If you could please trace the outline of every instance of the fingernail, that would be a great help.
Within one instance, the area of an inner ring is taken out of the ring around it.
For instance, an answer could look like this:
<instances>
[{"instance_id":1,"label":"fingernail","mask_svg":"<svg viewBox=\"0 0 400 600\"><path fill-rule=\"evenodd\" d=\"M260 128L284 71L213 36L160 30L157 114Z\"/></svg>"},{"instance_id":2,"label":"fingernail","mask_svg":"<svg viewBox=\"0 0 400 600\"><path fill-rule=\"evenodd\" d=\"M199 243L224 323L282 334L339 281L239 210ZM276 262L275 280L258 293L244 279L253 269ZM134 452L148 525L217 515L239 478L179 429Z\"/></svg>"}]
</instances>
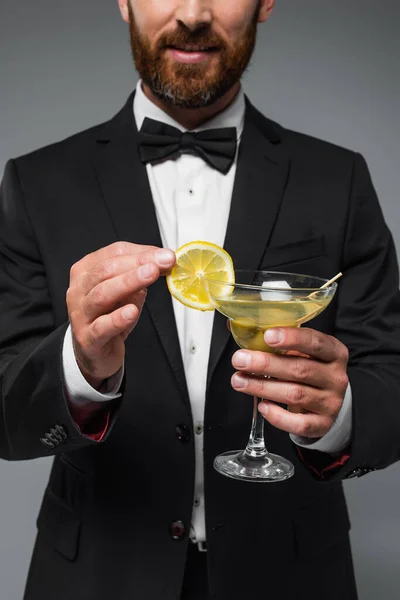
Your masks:
<instances>
[{"instance_id":1,"label":"fingernail","mask_svg":"<svg viewBox=\"0 0 400 600\"><path fill-rule=\"evenodd\" d=\"M158 250L155 255L156 260L159 265L162 266L169 266L173 264L174 258L174 254L171 250L165 249L161 249L163 250Z\"/></svg>"},{"instance_id":2,"label":"fingernail","mask_svg":"<svg viewBox=\"0 0 400 600\"><path fill-rule=\"evenodd\" d=\"M284 333L282 329L268 329L265 333L265 340L267 344L277 344L283 341Z\"/></svg>"},{"instance_id":3,"label":"fingernail","mask_svg":"<svg viewBox=\"0 0 400 600\"><path fill-rule=\"evenodd\" d=\"M238 350L233 357L233 365L237 368L245 368L249 366L251 362L251 358L249 354L247 352L239 351Z\"/></svg>"},{"instance_id":4,"label":"fingernail","mask_svg":"<svg viewBox=\"0 0 400 600\"><path fill-rule=\"evenodd\" d=\"M264 402L260 402L258 406L258 411L264 416L266 416L268 412L269 409L269 405L268 401L262 401Z\"/></svg>"},{"instance_id":5,"label":"fingernail","mask_svg":"<svg viewBox=\"0 0 400 600\"><path fill-rule=\"evenodd\" d=\"M243 389L247 387L247 383L248 383L246 378L239 374L235 374L232 379L233 386L237 389Z\"/></svg>"},{"instance_id":6,"label":"fingernail","mask_svg":"<svg viewBox=\"0 0 400 600\"><path fill-rule=\"evenodd\" d=\"M153 275L154 272L153 268L154 269L153 265L150 263L144 265L139 268L138 273L139 277L144 280L151 279Z\"/></svg>"},{"instance_id":7,"label":"fingernail","mask_svg":"<svg viewBox=\"0 0 400 600\"><path fill-rule=\"evenodd\" d=\"M133 318L134 314L134 310L132 306L127 306L122 309L122 313L123 317L127 320L131 320Z\"/></svg>"}]
</instances>

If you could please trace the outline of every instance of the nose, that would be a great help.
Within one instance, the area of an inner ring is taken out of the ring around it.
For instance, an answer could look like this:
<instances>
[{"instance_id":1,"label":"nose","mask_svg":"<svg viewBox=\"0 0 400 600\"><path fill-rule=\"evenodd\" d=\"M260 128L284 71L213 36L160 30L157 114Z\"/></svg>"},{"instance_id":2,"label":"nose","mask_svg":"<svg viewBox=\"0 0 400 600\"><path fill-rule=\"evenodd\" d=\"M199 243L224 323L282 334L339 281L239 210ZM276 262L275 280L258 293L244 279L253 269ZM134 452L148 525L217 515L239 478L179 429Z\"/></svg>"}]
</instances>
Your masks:
<instances>
[{"instance_id":1,"label":"nose","mask_svg":"<svg viewBox=\"0 0 400 600\"><path fill-rule=\"evenodd\" d=\"M212 13L210 4L210 0L182 0L177 10L176 17L177 21L188 29L192 31L208 25L212 22Z\"/></svg>"}]
</instances>

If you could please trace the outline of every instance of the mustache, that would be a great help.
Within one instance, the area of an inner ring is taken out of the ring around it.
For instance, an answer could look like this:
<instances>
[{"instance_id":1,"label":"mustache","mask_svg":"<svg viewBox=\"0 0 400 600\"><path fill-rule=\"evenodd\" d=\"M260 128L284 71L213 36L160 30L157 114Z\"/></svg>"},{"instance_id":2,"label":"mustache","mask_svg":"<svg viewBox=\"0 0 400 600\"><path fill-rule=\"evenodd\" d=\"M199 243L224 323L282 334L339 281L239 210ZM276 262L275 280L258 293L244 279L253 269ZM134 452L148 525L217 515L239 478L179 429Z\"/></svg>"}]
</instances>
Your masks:
<instances>
[{"instance_id":1,"label":"mustache","mask_svg":"<svg viewBox=\"0 0 400 600\"><path fill-rule=\"evenodd\" d=\"M201 46L221 48L225 47L226 45L225 41L218 35L213 32L209 29L200 29L197 31L187 31L183 30L163 35L159 40L157 45L159 49L164 49L171 46L200 45Z\"/></svg>"}]
</instances>

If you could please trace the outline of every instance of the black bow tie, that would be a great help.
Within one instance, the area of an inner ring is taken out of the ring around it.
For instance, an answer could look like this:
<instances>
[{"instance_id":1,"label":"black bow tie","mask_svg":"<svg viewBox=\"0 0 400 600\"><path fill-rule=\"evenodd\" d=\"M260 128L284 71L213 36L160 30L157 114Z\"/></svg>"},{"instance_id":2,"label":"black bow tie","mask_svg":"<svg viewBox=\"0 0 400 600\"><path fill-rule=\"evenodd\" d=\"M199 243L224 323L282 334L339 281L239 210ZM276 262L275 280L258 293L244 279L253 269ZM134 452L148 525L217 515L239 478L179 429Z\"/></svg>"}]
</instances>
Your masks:
<instances>
[{"instance_id":1,"label":"black bow tie","mask_svg":"<svg viewBox=\"0 0 400 600\"><path fill-rule=\"evenodd\" d=\"M224 174L228 173L236 155L237 139L236 127L229 128L213 129L197 132L182 132L178 129L159 121L146 118L139 133L139 147L142 163L153 163L181 153L193 153L199 156L211 166Z\"/></svg>"}]
</instances>

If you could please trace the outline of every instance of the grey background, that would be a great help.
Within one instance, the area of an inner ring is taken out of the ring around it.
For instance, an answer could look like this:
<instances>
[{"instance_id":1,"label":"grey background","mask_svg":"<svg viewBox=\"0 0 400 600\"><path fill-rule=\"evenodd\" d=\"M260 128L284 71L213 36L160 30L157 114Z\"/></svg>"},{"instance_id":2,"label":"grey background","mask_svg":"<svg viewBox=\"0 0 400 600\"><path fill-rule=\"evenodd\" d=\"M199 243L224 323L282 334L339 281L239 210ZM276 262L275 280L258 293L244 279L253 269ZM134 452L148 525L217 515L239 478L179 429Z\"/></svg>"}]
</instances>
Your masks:
<instances>
[{"instance_id":1,"label":"grey background","mask_svg":"<svg viewBox=\"0 0 400 600\"><path fill-rule=\"evenodd\" d=\"M251 68L245 78L245 87L252 100L264 113L285 125L354 149L364 154L369 164L386 218L400 248L399 161L399 78L397 71L400 56L398 30L400 19L399 3L393 0L335 0L277 0L274 17L260 29L257 51ZM8 159L67 136L111 117L122 105L137 79L132 68L126 27L120 19L116 0L70 0L64 3L47 0L1 0L0 15L0 172ZM360 600L397 600L400 596L400 464L386 470L345 484L352 523L352 539ZM51 462L41 458L33 462L9 464L0 461L0 600L21 600L35 533L35 520Z\"/></svg>"}]
</instances>

